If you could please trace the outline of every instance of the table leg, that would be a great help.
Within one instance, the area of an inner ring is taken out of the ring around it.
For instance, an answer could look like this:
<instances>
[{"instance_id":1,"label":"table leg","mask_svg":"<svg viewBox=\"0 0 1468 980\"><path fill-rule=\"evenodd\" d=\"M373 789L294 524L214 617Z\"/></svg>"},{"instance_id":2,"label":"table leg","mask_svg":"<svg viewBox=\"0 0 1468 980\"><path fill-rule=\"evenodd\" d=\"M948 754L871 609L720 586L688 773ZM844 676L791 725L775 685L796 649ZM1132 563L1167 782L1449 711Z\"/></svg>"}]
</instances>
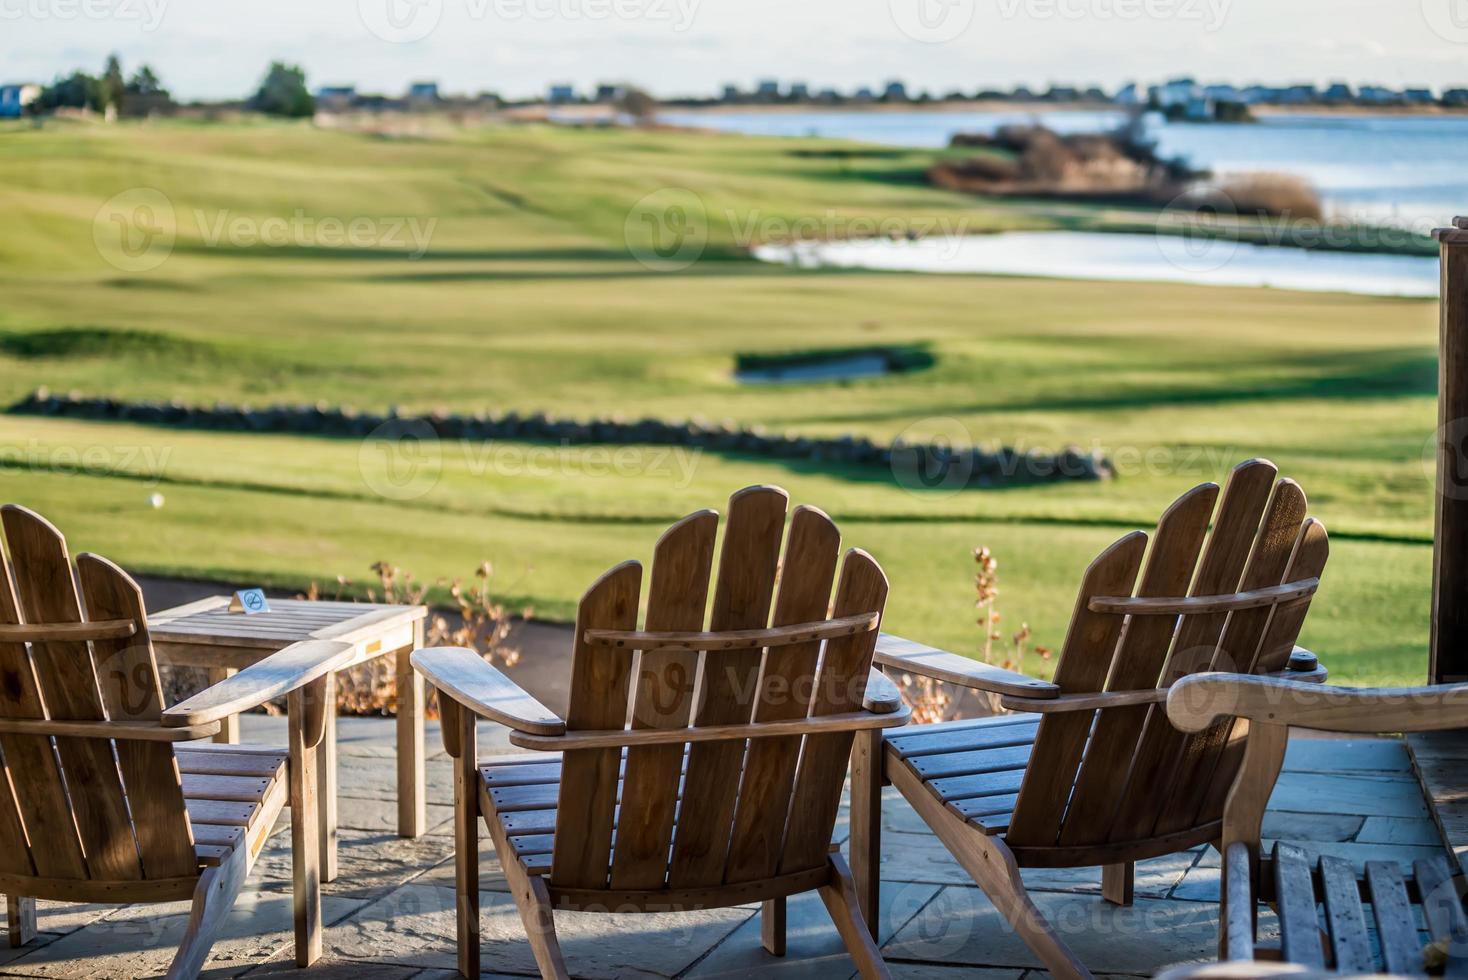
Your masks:
<instances>
[{"instance_id":1,"label":"table leg","mask_svg":"<svg viewBox=\"0 0 1468 980\"><path fill-rule=\"evenodd\" d=\"M213 738L214 742L222 744L238 744L240 740L240 724L238 715L231 715L222 721L220 729ZM207 667L209 682L211 686L224 680L236 673L235 668L219 667Z\"/></svg>"},{"instance_id":2,"label":"table leg","mask_svg":"<svg viewBox=\"0 0 1468 980\"><path fill-rule=\"evenodd\" d=\"M320 865L322 882L330 882L336 880L338 869L337 855L338 847L337 763L337 679L334 673L326 678L325 692L326 708L323 739L318 752L317 765L321 855Z\"/></svg>"},{"instance_id":3,"label":"table leg","mask_svg":"<svg viewBox=\"0 0 1468 980\"><path fill-rule=\"evenodd\" d=\"M410 658L412 652L424 644L424 626L421 620L414 624L414 640L411 646L396 650L398 802L399 836L413 838L421 836L426 830L425 725L425 690L423 678L413 669Z\"/></svg>"}]
</instances>

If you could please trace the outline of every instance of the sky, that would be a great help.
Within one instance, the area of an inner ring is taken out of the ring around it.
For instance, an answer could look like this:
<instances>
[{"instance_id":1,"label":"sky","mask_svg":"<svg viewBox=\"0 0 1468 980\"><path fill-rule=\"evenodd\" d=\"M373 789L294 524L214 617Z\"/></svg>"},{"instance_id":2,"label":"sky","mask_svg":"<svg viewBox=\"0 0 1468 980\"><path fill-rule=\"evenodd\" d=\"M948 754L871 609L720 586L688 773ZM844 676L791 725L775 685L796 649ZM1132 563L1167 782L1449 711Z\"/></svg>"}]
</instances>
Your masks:
<instances>
[{"instance_id":1,"label":"sky","mask_svg":"<svg viewBox=\"0 0 1468 980\"><path fill-rule=\"evenodd\" d=\"M272 59L301 64L311 85L354 84L364 91L400 94L411 80L435 80L445 93L495 91L512 98L541 94L550 83L632 82L660 96L713 93L727 83L750 87L761 77L846 90L902 78L912 91L1065 84L1117 86L1127 81L1155 82L1186 73L1208 82L1376 82L1393 86L1468 87L1468 0L249 0L0 0L0 82L45 81L78 67L98 72L108 53L117 51L127 69L149 62L178 99L224 99L248 96Z\"/></svg>"}]
</instances>

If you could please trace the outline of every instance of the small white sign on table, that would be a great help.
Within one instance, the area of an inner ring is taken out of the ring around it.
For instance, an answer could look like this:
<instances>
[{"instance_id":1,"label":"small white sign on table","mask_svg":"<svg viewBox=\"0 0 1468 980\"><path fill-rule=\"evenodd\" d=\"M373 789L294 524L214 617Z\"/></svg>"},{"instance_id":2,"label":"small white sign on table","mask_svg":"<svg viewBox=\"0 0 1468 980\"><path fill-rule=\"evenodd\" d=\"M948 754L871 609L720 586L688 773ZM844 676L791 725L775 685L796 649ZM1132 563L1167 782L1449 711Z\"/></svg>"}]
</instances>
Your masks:
<instances>
[{"instance_id":1,"label":"small white sign on table","mask_svg":"<svg viewBox=\"0 0 1468 980\"><path fill-rule=\"evenodd\" d=\"M268 601L262 589L254 588L238 590L232 595L228 609L229 613L239 613L249 615L270 611Z\"/></svg>"}]
</instances>

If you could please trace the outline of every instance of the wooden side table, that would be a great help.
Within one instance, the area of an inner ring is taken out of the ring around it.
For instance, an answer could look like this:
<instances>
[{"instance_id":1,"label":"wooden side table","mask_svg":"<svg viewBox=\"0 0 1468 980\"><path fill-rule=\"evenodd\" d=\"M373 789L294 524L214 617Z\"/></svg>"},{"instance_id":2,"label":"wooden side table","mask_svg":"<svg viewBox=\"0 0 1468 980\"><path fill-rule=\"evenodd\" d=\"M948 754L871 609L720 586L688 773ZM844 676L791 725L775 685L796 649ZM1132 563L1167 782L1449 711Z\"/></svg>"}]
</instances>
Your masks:
<instances>
[{"instance_id":1,"label":"wooden side table","mask_svg":"<svg viewBox=\"0 0 1468 980\"><path fill-rule=\"evenodd\" d=\"M394 656L398 695L397 738L398 832L403 837L420 837L426 830L426 800L423 678L412 667L409 654L424 643L425 606L271 599L269 611L250 615L228 612L229 596L215 596L150 615L149 627L159 664L206 668L214 682L300 640L317 639L354 643L355 654L342 670L385 656ZM329 710L318 770L322 837L322 876L328 882L337 876L337 814L335 675L327 683ZM216 741L238 742L239 728L237 716L224 725Z\"/></svg>"}]
</instances>

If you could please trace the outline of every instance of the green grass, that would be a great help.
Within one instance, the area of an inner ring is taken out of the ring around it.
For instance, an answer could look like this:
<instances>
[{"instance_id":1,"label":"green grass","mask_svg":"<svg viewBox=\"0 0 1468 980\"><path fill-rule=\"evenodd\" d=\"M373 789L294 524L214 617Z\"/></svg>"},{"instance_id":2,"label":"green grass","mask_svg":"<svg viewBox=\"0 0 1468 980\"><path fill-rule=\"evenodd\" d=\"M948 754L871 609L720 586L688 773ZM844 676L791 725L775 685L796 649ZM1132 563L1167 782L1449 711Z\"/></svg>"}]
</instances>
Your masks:
<instances>
[{"instance_id":1,"label":"green grass","mask_svg":"<svg viewBox=\"0 0 1468 980\"><path fill-rule=\"evenodd\" d=\"M57 520L74 540L142 570L289 585L366 578L369 562L385 557L427 578L468 574L481 557L494 560L505 596L560 617L599 570L628 555L646 557L660 526L752 482L774 482L837 516L849 542L877 553L894 581L891 627L969 653L979 645L970 595L971 547L987 543L1000 557L1006 632L1028 620L1042 645L1058 645L1085 562L1125 529L1149 525L1176 494L1252 455L1267 455L1302 484L1333 535L1333 558L1306 633L1342 678L1372 683L1419 680L1425 671L1432 487L1422 454L1434 422L1436 314L1433 302L1186 286L784 270L742 258L742 228L775 234L805 216L837 231L880 219L913 227L1151 229L1143 212L980 200L929 189L915 179L934 155L923 150L864 153L848 144L692 134L571 131L529 126L392 139L269 123L63 126L0 132L0 403L35 388L207 403L335 402L377 408L543 411L560 415L733 419L787 433L956 438L992 445L1099 448L1119 464L1117 481L955 494L908 493L880 472L705 453L696 457L649 449L443 445L425 493L393 500L377 447L352 441L229 435L15 417L0 418L0 487ZM435 222L428 252L414 261L405 248L209 244L219 220L292 218ZM919 349L935 358L931 368L859 382L748 388L731 380L738 357L863 348ZM109 198L143 185L163 192L178 219L175 249L157 268L131 272L108 263L94 241L94 217ZM693 266L665 272L634 260L649 240L635 202L672 187L707 217L707 247ZM155 488L168 499L160 511L145 503Z\"/></svg>"}]
</instances>

